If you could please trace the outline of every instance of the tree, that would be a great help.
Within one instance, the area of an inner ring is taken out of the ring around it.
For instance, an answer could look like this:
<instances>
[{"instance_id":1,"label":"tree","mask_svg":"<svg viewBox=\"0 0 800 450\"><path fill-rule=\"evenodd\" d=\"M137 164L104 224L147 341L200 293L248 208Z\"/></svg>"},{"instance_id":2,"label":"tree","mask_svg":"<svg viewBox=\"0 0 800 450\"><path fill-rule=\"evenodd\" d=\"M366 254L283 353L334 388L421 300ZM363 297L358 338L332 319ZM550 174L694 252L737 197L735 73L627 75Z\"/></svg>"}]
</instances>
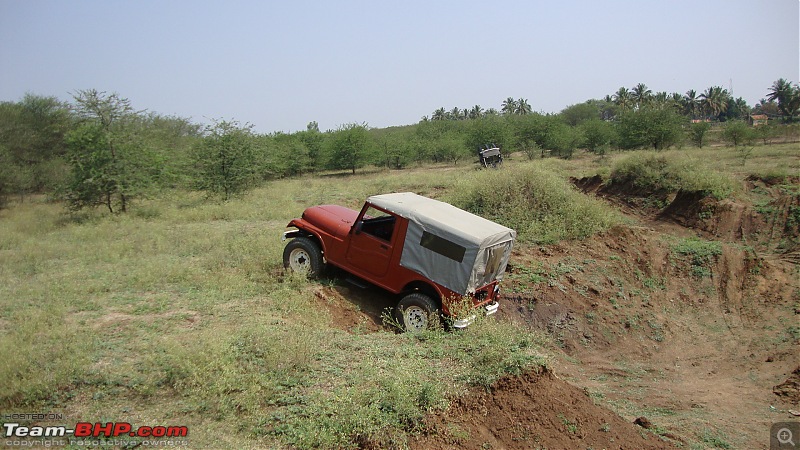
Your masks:
<instances>
[{"instance_id":1,"label":"tree","mask_svg":"<svg viewBox=\"0 0 800 450\"><path fill-rule=\"evenodd\" d=\"M728 91L718 86L710 87L700 95L701 106L706 113L707 117L719 118L719 116L727 110L729 93Z\"/></svg>"},{"instance_id":2,"label":"tree","mask_svg":"<svg viewBox=\"0 0 800 450\"><path fill-rule=\"evenodd\" d=\"M511 97L509 97L502 102L501 109L502 114L507 115L514 114L517 110L517 103L515 99Z\"/></svg>"},{"instance_id":3,"label":"tree","mask_svg":"<svg viewBox=\"0 0 800 450\"><path fill-rule=\"evenodd\" d=\"M667 148L679 142L682 136L682 126L685 119L671 109L647 108L622 114L617 123L620 147L626 149L649 147L659 150Z\"/></svg>"},{"instance_id":4,"label":"tree","mask_svg":"<svg viewBox=\"0 0 800 450\"><path fill-rule=\"evenodd\" d=\"M129 100L116 93L109 94L92 90L77 91L74 97L75 102L74 109L81 123L67 135L68 153L69 162L72 168L71 177L66 187L66 197L71 209L104 205L112 212L126 212L131 199L142 194L159 176L160 167L153 155L143 144L137 120L138 113L133 110Z\"/></svg>"},{"instance_id":5,"label":"tree","mask_svg":"<svg viewBox=\"0 0 800 450\"><path fill-rule=\"evenodd\" d=\"M14 168L13 157L6 147L0 144L0 209L4 208L8 201L8 197L19 190L17 177L18 171Z\"/></svg>"},{"instance_id":6,"label":"tree","mask_svg":"<svg viewBox=\"0 0 800 450\"><path fill-rule=\"evenodd\" d=\"M685 114L691 117L691 119L696 119L699 117L700 107L700 101L695 90L689 90L683 97L683 110Z\"/></svg>"},{"instance_id":7,"label":"tree","mask_svg":"<svg viewBox=\"0 0 800 450\"><path fill-rule=\"evenodd\" d=\"M520 115L526 115L532 113L532 108L526 99L519 98L516 103L516 108L514 113Z\"/></svg>"},{"instance_id":8,"label":"tree","mask_svg":"<svg viewBox=\"0 0 800 450\"><path fill-rule=\"evenodd\" d=\"M469 111L469 117L470 119L474 119L481 118L483 115L483 110L481 106L480 105L477 105L473 106Z\"/></svg>"},{"instance_id":9,"label":"tree","mask_svg":"<svg viewBox=\"0 0 800 450\"><path fill-rule=\"evenodd\" d=\"M589 151L600 154L604 154L607 147L614 139L614 130L612 125L608 122L601 120L595 118L584 122L580 125L583 135L583 144Z\"/></svg>"},{"instance_id":10,"label":"tree","mask_svg":"<svg viewBox=\"0 0 800 450\"><path fill-rule=\"evenodd\" d=\"M800 109L800 88L797 84L793 84L789 81L781 78L774 82L767 97L768 101L777 101L778 108L784 116L786 121L791 122Z\"/></svg>"},{"instance_id":11,"label":"tree","mask_svg":"<svg viewBox=\"0 0 800 450\"><path fill-rule=\"evenodd\" d=\"M222 120L206 127L203 140L195 147L194 158L196 173L194 187L215 194L220 194L226 202L234 195L244 191L256 182L256 157L251 125L242 125L235 121L226 121Z\"/></svg>"},{"instance_id":12,"label":"tree","mask_svg":"<svg viewBox=\"0 0 800 450\"><path fill-rule=\"evenodd\" d=\"M316 122L311 122L307 128L307 131L297 133L302 142L307 150L309 168L312 172L320 168L322 164L321 158L322 158L324 135L319 131L318 124L315 128L310 125L312 124L316 125Z\"/></svg>"},{"instance_id":13,"label":"tree","mask_svg":"<svg viewBox=\"0 0 800 450\"><path fill-rule=\"evenodd\" d=\"M492 145L496 145L502 148L506 148L510 145L508 121L503 118L495 116L488 116L483 118L471 121L467 124L466 137L466 142L461 145L475 153L480 148Z\"/></svg>"},{"instance_id":14,"label":"tree","mask_svg":"<svg viewBox=\"0 0 800 450\"><path fill-rule=\"evenodd\" d=\"M546 152L567 158L571 156L573 151L583 140L580 130L566 124L559 115L550 115L531 114L516 117L511 121L518 144L524 151L535 148L541 149L541 156L544 157Z\"/></svg>"},{"instance_id":15,"label":"tree","mask_svg":"<svg viewBox=\"0 0 800 450\"><path fill-rule=\"evenodd\" d=\"M705 135L710 128L710 124L707 122L698 122L696 123L692 123L689 129L689 135L691 142L700 148L703 147Z\"/></svg>"},{"instance_id":16,"label":"tree","mask_svg":"<svg viewBox=\"0 0 800 450\"><path fill-rule=\"evenodd\" d=\"M464 144L462 136L460 136L454 133L449 133L441 138L433 144L437 147L437 151L442 158L450 161L456 166L460 160L469 154L468 153Z\"/></svg>"},{"instance_id":17,"label":"tree","mask_svg":"<svg viewBox=\"0 0 800 450\"><path fill-rule=\"evenodd\" d=\"M458 107L454 107L448 114L449 114L448 118L451 120L459 120L462 118L462 114L460 109Z\"/></svg>"},{"instance_id":18,"label":"tree","mask_svg":"<svg viewBox=\"0 0 800 450\"><path fill-rule=\"evenodd\" d=\"M753 113L758 114L764 114L768 116L773 117L780 115L780 110L777 104L774 100L767 100L766 98L762 98L753 108Z\"/></svg>"},{"instance_id":19,"label":"tree","mask_svg":"<svg viewBox=\"0 0 800 450\"><path fill-rule=\"evenodd\" d=\"M401 169L407 165L412 159L413 141L413 131L410 129L394 132L384 129L381 133L373 137L373 141L378 151L377 162L381 165L391 169Z\"/></svg>"},{"instance_id":20,"label":"tree","mask_svg":"<svg viewBox=\"0 0 800 450\"><path fill-rule=\"evenodd\" d=\"M744 99L740 97L735 99L731 96L728 96L727 101L727 105L726 110L724 114L725 120L742 120L749 116L751 109L747 103Z\"/></svg>"},{"instance_id":21,"label":"tree","mask_svg":"<svg viewBox=\"0 0 800 450\"><path fill-rule=\"evenodd\" d=\"M634 102L629 91L624 87L620 87L617 92L613 96L613 101L623 112L633 107Z\"/></svg>"},{"instance_id":22,"label":"tree","mask_svg":"<svg viewBox=\"0 0 800 450\"><path fill-rule=\"evenodd\" d=\"M742 144L750 144L756 137L752 128L746 123L742 121L737 120L733 121L730 121L726 123L723 129L722 136L725 140L731 143L736 147Z\"/></svg>"},{"instance_id":23,"label":"tree","mask_svg":"<svg viewBox=\"0 0 800 450\"><path fill-rule=\"evenodd\" d=\"M278 132L268 137L273 143L273 153L268 160L269 166L265 168L278 177L292 176L304 173L313 167L311 153L305 142L307 140L314 144L313 135L320 135L320 133L311 131L306 131L306 140L300 133L290 134Z\"/></svg>"},{"instance_id":24,"label":"tree","mask_svg":"<svg viewBox=\"0 0 800 450\"><path fill-rule=\"evenodd\" d=\"M356 169L362 167L366 160L367 154L368 136L367 131L369 127L365 124L361 124L351 123L340 126L337 130L333 132L329 141L330 149L330 154L329 167L336 169L350 169L354 175Z\"/></svg>"},{"instance_id":25,"label":"tree","mask_svg":"<svg viewBox=\"0 0 800 450\"><path fill-rule=\"evenodd\" d=\"M569 106L561 111L560 115L565 122L566 123L571 126L577 126L587 121L599 119L601 115L599 106L596 101L589 100L589 101L582 103Z\"/></svg>"},{"instance_id":26,"label":"tree","mask_svg":"<svg viewBox=\"0 0 800 450\"><path fill-rule=\"evenodd\" d=\"M39 192L49 189L53 189L62 183L65 163L64 158L67 150L65 136L74 123L68 105L53 97L45 97L27 93L20 102L0 102L0 142L5 148L8 157L6 164L12 166L15 180L12 188L15 194L23 195L29 192Z\"/></svg>"},{"instance_id":27,"label":"tree","mask_svg":"<svg viewBox=\"0 0 800 450\"><path fill-rule=\"evenodd\" d=\"M635 103L637 108L641 108L651 101L652 97L652 92L644 83L640 83L632 88L631 93L631 98Z\"/></svg>"}]
</instances>

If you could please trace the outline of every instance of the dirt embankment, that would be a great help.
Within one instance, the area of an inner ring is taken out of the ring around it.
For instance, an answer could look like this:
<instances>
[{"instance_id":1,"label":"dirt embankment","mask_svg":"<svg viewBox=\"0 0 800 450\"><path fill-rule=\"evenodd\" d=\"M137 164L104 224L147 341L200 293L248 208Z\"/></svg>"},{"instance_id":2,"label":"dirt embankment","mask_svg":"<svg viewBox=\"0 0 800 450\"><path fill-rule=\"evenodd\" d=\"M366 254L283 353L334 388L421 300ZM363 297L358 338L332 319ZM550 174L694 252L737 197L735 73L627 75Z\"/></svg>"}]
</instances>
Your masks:
<instances>
[{"instance_id":1,"label":"dirt embankment","mask_svg":"<svg viewBox=\"0 0 800 450\"><path fill-rule=\"evenodd\" d=\"M572 180L573 184L585 193L605 198L629 214L643 219L651 225L667 222L674 223L709 238L748 245L762 251L776 254L795 263L800 263L800 177L790 177L781 180L751 176L744 181L744 191L749 200L733 199L717 200L703 191L654 191L640 188L632 184L604 183L600 175Z\"/></svg>"},{"instance_id":2,"label":"dirt embankment","mask_svg":"<svg viewBox=\"0 0 800 450\"><path fill-rule=\"evenodd\" d=\"M550 370L539 373L527 373L523 375L501 379L488 391L476 389L456 401L447 411L430 416L425 425L425 432L415 438L411 448L436 450L443 449L525 449L548 448L660 449L675 448L672 444L663 441L656 436L626 421L606 408L596 405L585 391L557 378Z\"/></svg>"}]
</instances>

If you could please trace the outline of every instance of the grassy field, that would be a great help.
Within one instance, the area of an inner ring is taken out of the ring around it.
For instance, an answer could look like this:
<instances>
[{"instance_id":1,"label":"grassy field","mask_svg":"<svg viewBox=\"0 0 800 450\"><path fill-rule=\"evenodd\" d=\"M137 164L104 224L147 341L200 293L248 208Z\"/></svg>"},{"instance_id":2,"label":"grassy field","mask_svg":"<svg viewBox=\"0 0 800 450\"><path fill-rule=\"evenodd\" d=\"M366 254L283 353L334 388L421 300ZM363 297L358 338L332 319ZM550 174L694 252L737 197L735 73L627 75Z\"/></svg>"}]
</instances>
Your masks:
<instances>
[{"instance_id":1,"label":"grassy field","mask_svg":"<svg viewBox=\"0 0 800 450\"><path fill-rule=\"evenodd\" d=\"M315 283L282 275L280 236L287 222L313 203L337 203L356 207L369 194L407 189L429 194L452 187L458 180L460 171L383 172L344 178L305 178L275 182L228 203L216 203L182 192L141 203L128 216L107 216L100 212L66 216L62 206L35 199L2 212L0 242L0 322L3 388L0 398L3 412L58 410L77 420L162 421L170 417L188 418L193 446L247 446L267 439L304 448L345 446L360 440L402 440L426 412L447 406L447 400L472 385L488 386L500 375L547 363L546 352L541 349L542 338L495 321L482 322L462 333L431 332L417 337L386 331L368 334L348 333L329 326L328 314L314 298Z\"/></svg>"},{"instance_id":2,"label":"grassy field","mask_svg":"<svg viewBox=\"0 0 800 450\"><path fill-rule=\"evenodd\" d=\"M488 386L501 375L547 364L552 343L545 337L507 323L488 319L458 333L434 331L417 336L398 334L389 329L373 333L346 332L330 326L331 316L314 295L321 284L283 275L281 234L287 222L308 206L329 202L357 208L368 195L406 190L446 200L518 229L522 247L585 238L625 221L612 207L572 189L567 177L600 173L610 177L614 170L632 165L629 154L614 154L601 158L585 154L572 161L550 160L528 162L517 156L499 171L476 171L471 165L427 167L401 171L368 170L355 175L327 174L275 181L224 204L194 193L172 192L135 204L128 215L110 216L100 211L67 215L63 206L35 197L0 213L0 345L1 413L63 411L68 421L128 421L138 425L189 425L192 447L347 447L370 441L382 448L404 442L426 413L447 407L449 399L464 394L469 386ZM796 144L756 147L743 159L740 150L712 148L675 150L658 154L683 172L692 167L691 183L706 177L736 196L736 178L745 173L761 176L796 176L800 170ZM634 158L652 158L648 152Z\"/></svg>"}]
</instances>

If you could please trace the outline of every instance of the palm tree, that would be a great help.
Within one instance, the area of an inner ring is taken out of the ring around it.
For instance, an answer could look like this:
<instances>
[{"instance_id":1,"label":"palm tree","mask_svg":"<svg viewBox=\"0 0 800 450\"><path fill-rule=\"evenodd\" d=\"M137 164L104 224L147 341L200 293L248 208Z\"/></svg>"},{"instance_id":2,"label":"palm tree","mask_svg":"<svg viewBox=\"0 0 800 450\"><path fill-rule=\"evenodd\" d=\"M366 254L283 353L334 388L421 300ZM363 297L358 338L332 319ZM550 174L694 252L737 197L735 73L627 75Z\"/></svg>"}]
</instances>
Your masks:
<instances>
[{"instance_id":1,"label":"palm tree","mask_svg":"<svg viewBox=\"0 0 800 450\"><path fill-rule=\"evenodd\" d=\"M617 92L613 96L613 100L616 105L620 107L620 109L624 111L631 107L632 107L632 102L631 93L624 87L620 87Z\"/></svg>"},{"instance_id":2,"label":"palm tree","mask_svg":"<svg viewBox=\"0 0 800 450\"><path fill-rule=\"evenodd\" d=\"M514 114L517 108L516 100L509 96L506 100L504 100L501 106L501 112L506 115Z\"/></svg>"},{"instance_id":3,"label":"palm tree","mask_svg":"<svg viewBox=\"0 0 800 450\"><path fill-rule=\"evenodd\" d=\"M474 105L469 111L469 117L470 119L474 119L482 117L483 113L483 108L479 105Z\"/></svg>"},{"instance_id":4,"label":"palm tree","mask_svg":"<svg viewBox=\"0 0 800 450\"><path fill-rule=\"evenodd\" d=\"M791 121L800 108L800 87L782 78L774 82L767 97L771 101L777 101L779 110L786 116L788 121Z\"/></svg>"},{"instance_id":5,"label":"palm tree","mask_svg":"<svg viewBox=\"0 0 800 450\"><path fill-rule=\"evenodd\" d=\"M515 113L519 115L524 115L532 113L532 109L527 100L528 99L523 99L521 98L517 100Z\"/></svg>"},{"instance_id":6,"label":"palm tree","mask_svg":"<svg viewBox=\"0 0 800 450\"><path fill-rule=\"evenodd\" d=\"M643 83L638 83L631 91L631 95L636 104L637 108L640 108L649 102L652 97L652 91Z\"/></svg>"},{"instance_id":7,"label":"palm tree","mask_svg":"<svg viewBox=\"0 0 800 450\"><path fill-rule=\"evenodd\" d=\"M447 116L446 109L443 107L440 108L434 111L431 118L433 120L445 120Z\"/></svg>"},{"instance_id":8,"label":"palm tree","mask_svg":"<svg viewBox=\"0 0 800 450\"><path fill-rule=\"evenodd\" d=\"M459 108L458 107L454 107L448 114L448 118L451 120L459 120L461 117L461 112Z\"/></svg>"},{"instance_id":9,"label":"palm tree","mask_svg":"<svg viewBox=\"0 0 800 450\"><path fill-rule=\"evenodd\" d=\"M793 88L792 83L783 78L781 78L776 81L772 85L769 90L770 92L767 97L767 100L779 102L788 98L792 94Z\"/></svg>"},{"instance_id":10,"label":"palm tree","mask_svg":"<svg viewBox=\"0 0 800 450\"><path fill-rule=\"evenodd\" d=\"M651 96L651 102L657 103L656 104L660 107L666 107L668 106L669 94L665 91L660 91L662 92L657 92L655 95Z\"/></svg>"},{"instance_id":11,"label":"palm tree","mask_svg":"<svg viewBox=\"0 0 800 450\"><path fill-rule=\"evenodd\" d=\"M697 92L694 89L687 91L682 100L684 111L686 114L691 116L691 119L696 119L699 109L700 105L700 101L697 96Z\"/></svg>"},{"instance_id":12,"label":"palm tree","mask_svg":"<svg viewBox=\"0 0 800 450\"><path fill-rule=\"evenodd\" d=\"M494 116L499 115L499 112L494 108L488 108L484 113L483 115L486 116Z\"/></svg>"},{"instance_id":13,"label":"palm tree","mask_svg":"<svg viewBox=\"0 0 800 450\"><path fill-rule=\"evenodd\" d=\"M727 109L729 95L728 91L718 86L712 86L706 90L703 94L700 95L701 105L704 111L710 116L718 118L720 114L724 113Z\"/></svg>"}]
</instances>

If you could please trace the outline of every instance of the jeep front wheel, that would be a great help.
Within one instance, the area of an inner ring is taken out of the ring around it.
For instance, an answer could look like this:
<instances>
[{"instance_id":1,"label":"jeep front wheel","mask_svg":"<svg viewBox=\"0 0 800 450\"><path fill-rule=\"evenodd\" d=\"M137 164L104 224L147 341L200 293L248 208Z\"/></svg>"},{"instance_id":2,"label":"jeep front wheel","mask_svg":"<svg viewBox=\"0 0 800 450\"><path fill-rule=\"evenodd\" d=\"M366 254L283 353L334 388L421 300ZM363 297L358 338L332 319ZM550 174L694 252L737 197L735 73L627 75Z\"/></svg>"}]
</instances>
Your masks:
<instances>
[{"instance_id":1,"label":"jeep front wheel","mask_svg":"<svg viewBox=\"0 0 800 450\"><path fill-rule=\"evenodd\" d=\"M395 309L395 318L406 331L415 332L419 332L436 326L439 322L439 311L434 301L428 296L418 292L414 292L403 297L397 305Z\"/></svg>"},{"instance_id":2,"label":"jeep front wheel","mask_svg":"<svg viewBox=\"0 0 800 450\"><path fill-rule=\"evenodd\" d=\"M323 267L322 253L318 245L310 239L305 237L298 237L289 242L286 246L283 253L284 267L289 268L296 273L305 274L310 278L315 278L321 274Z\"/></svg>"}]
</instances>

